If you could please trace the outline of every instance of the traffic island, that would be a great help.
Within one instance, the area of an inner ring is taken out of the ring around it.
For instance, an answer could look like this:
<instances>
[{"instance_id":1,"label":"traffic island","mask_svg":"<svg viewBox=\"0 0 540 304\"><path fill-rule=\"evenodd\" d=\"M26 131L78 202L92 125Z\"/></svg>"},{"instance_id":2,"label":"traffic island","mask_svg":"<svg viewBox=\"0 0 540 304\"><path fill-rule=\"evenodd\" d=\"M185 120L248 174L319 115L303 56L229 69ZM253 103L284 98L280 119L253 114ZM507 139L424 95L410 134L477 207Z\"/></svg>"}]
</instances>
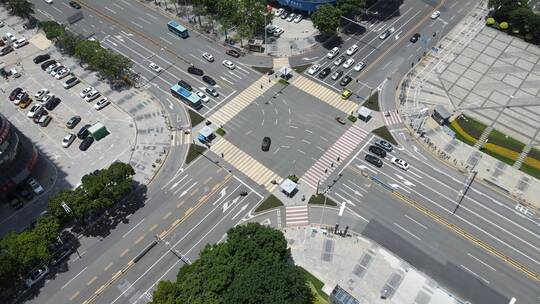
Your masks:
<instances>
[{"instance_id":1,"label":"traffic island","mask_svg":"<svg viewBox=\"0 0 540 304\"><path fill-rule=\"evenodd\" d=\"M255 213L257 213L271 209L276 208L283 206L283 204L276 196L272 195L271 195L266 199L255 209Z\"/></svg>"},{"instance_id":2,"label":"traffic island","mask_svg":"<svg viewBox=\"0 0 540 304\"><path fill-rule=\"evenodd\" d=\"M372 133L385 140L389 142L394 145L398 145L397 141L394 138L386 126L382 126L372 131Z\"/></svg>"},{"instance_id":3,"label":"traffic island","mask_svg":"<svg viewBox=\"0 0 540 304\"><path fill-rule=\"evenodd\" d=\"M379 102L379 94L377 89L362 105L363 106L371 110L376 111L380 111Z\"/></svg>"},{"instance_id":4,"label":"traffic island","mask_svg":"<svg viewBox=\"0 0 540 304\"><path fill-rule=\"evenodd\" d=\"M188 109L188 112L190 119L192 127L192 128L196 126L205 120L201 115L190 109Z\"/></svg>"},{"instance_id":5,"label":"traffic island","mask_svg":"<svg viewBox=\"0 0 540 304\"><path fill-rule=\"evenodd\" d=\"M195 144L190 144L190 145L186 159L185 164L187 165L191 162L198 158L201 155L207 150L207 148L203 146Z\"/></svg>"},{"instance_id":6,"label":"traffic island","mask_svg":"<svg viewBox=\"0 0 540 304\"><path fill-rule=\"evenodd\" d=\"M312 195L309 200L308 204L324 205L329 206L337 206L337 202L336 204L333 200L326 196L322 194L318 194L320 195Z\"/></svg>"}]
</instances>

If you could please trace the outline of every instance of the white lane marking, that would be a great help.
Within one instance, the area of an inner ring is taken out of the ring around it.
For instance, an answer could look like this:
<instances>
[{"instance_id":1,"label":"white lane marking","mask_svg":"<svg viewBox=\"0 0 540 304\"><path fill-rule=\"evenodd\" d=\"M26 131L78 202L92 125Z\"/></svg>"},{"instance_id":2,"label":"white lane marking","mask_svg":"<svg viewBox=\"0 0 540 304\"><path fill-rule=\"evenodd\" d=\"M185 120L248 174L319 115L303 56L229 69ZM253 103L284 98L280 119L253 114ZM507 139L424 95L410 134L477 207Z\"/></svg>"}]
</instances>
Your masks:
<instances>
[{"instance_id":1,"label":"white lane marking","mask_svg":"<svg viewBox=\"0 0 540 304\"><path fill-rule=\"evenodd\" d=\"M110 12L114 14L116 14L116 11L113 10L106 6L104 8Z\"/></svg>"},{"instance_id":2,"label":"white lane marking","mask_svg":"<svg viewBox=\"0 0 540 304\"><path fill-rule=\"evenodd\" d=\"M133 21L130 21L132 24L142 29L143 29L143 26Z\"/></svg>"},{"instance_id":3,"label":"white lane marking","mask_svg":"<svg viewBox=\"0 0 540 304\"><path fill-rule=\"evenodd\" d=\"M169 40L160 36L159 35L159 39L165 42L166 43L170 44L168 45L173 45Z\"/></svg>"},{"instance_id":4,"label":"white lane marking","mask_svg":"<svg viewBox=\"0 0 540 304\"><path fill-rule=\"evenodd\" d=\"M133 227L122 236L122 238L124 238L137 227L144 221L144 217L143 219Z\"/></svg>"},{"instance_id":5,"label":"white lane marking","mask_svg":"<svg viewBox=\"0 0 540 304\"><path fill-rule=\"evenodd\" d=\"M153 24L151 22L139 16L138 19L145 23L149 24L149 25Z\"/></svg>"},{"instance_id":6,"label":"white lane marking","mask_svg":"<svg viewBox=\"0 0 540 304\"><path fill-rule=\"evenodd\" d=\"M393 224L397 227L399 228L414 238L420 241L421 239L417 236L409 231L398 224L394 222Z\"/></svg>"},{"instance_id":7,"label":"white lane marking","mask_svg":"<svg viewBox=\"0 0 540 304\"><path fill-rule=\"evenodd\" d=\"M467 255L474 259L483 265L490 269L494 271L495 271L497 270L493 267L484 262L471 254L467 252Z\"/></svg>"},{"instance_id":8,"label":"white lane marking","mask_svg":"<svg viewBox=\"0 0 540 304\"><path fill-rule=\"evenodd\" d=\"M146 13L144 14L151 18L157 21L158 20L159 20L157 17L149 13Z\"/></svg>"},{"instance_id":9,"label":"white lane marking","mask_svg":"<svg viewBox=\"0 0 540 304\"><path fill-rule=\"evenodd\" d=\"M68 285L77 277L87 269L87 267L84 267L80 272L71 279L65 284L61 287L61 289L65 288Z\"/></svg>"},{"instance_id":10,"label":"white lane marking","mask_svg":"<svg viewBox=\"0 0 540 304\"><path fill-rule=\"evenodd\" d=\"M483 281L487 284L489 284L489 281L485 279L479 275L474 272L463 265L460 265L460 267L472 274L474 276Z\"/></svg>"},{"instance_id":11,"label":"white lane marking","mask_svg":"<svg viewBox=\"0 0 540 304\"><path fill-rule=\"evenodd\" d=\"M120 10L124 10L125 8L121 6L116 3L113 2L112 5L113 5L120 9Z\"/></svg>"},{"instance_id":12,"label":"white lane marking","mask_svg":"<svg viewBox=\"0 0 540 304\"><path fill-rule=\"evenodd\" d=\"M423 228L427 230L428 229L427 226L424 225L412 218L406 214L405 213L405 217L417 224Z\"/></svg>"}]
</instances>

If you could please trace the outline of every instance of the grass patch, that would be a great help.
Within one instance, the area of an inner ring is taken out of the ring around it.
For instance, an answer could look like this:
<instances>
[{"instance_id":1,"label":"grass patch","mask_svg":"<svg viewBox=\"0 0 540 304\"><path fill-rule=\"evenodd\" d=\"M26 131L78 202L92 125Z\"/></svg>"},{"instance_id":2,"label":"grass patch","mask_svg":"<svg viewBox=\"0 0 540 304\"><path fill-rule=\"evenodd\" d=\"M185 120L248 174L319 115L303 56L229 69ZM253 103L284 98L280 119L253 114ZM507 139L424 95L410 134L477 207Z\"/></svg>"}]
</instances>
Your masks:
<instances>
[{"instance_id":1,"label":"grass patch","mask_svg":"<svg viewBox=\"0 0 540 304\"><path fill-rule=\"evenodd\" d=\"M540 161L540 150L533 148L532 148L528 154L529 155L527 156Z\"/></svg>"},{"instance_id":2,"label":"grass patch","mask_svg":"<svg viewBox=\"0 0 540 304\"><path fill-rule=\"evenodd\" d=\"M495 152L485 148L481 148L480 151L489 155L511 166L515 163L515 160L512 159L499 154Z\"/></svg>"},{"instance_id":3,"label":"grass patch","mask_svg":"<svg viewBox=\"0 0 540 304\"><path fill-rule=\"evenodd\" d=\"M376 129L371 132L373 133L379 137L389 142L394 145L396 145L398 144L386 126L382 126L382 127Z\"/></svg>"},{"instance_id":4,"label":"grass patch","mask_svg":"<svg viewBox=\"0 0 540 304\"><path fill-rule=\"evenodd\" d=\"M223 128L219 128L215 131L216 133L217 134L221 136L223 136L227 133L226 132Z\"/></svg>"},{"instance_id":5,"label":"grass patch","mask_svg":"<svg viewBox=\"0 0 540 304\"><path fill-rule=\"evenodd\" d=\"M357 117L353 115L349 115L347 119L352 122L353 122L353 123L357 121L358 118Z\"/></svg>"},{"instance_id":6,"label":"grass patch","mask_svg":"<svg viewBox=\"0 0 540 304\"><path fill-rule=\"evenodd\" d=\"M472 140L466 137L461 134L460 130L458 130L459 125L457 123L453 123L457 120L454 120L453 122L449 124L449 128L455 133L455 138L462 142L466 143L467 145L474 146L474 145L476 142L476 140Z\"/></svg>"},{"instance_id":7,"label":"grass patch","mask_svg":"<svg viewBox=\"0 0 540 304\"><path fill-rule=\"evenodd\" d=\"M325 294L322 290L323 286L324 288L324 283L321 281L316 277L302 267L299 267L301 270L306 280L306 283L310 288L312 292L313 296L314 299L313 304L328 304L329 302L329 296Z\"/></svg>"},{"instance_id":8,"label":"grass patch","mask_svg":"<svg viewBox=\"0 0 540 304\"><path fill-rule=\"evenodd\" d=\"M289 179L294 182L297 183L299 179L296 175L292 175L288 176L288 178Z\"/></svg>"},{"instance_id":9,"label":"grass patch","mask_svg":"<svg viewBox=\"0 0 540 304\"><path fill-rule=\"evenodd\" d=\"M263 74L267 74L272 70L274 69L271 67L262 67L252 66L253 69Z\"/></svg>"},{"instance_id":10,"label":"grass patch","mask_svg":"<svg viewBox=\"0 0 540 304\"><path fill-rule=\"evenodd\" d=\"M362 105L363 106L374 111L380 111L379 103L378 90L375 90L375 93L370 96Z\"/></svg>"},{"instance_id":11,"label":"grass patch","mask_svg":"<svg viewBox=\"0 0 540 304\"><path fill-rule=\"evenodd\" d=\"M308 204L313 204L324 205L325 203L325 197L326 197L326 205L329 206L337 206L337 205L333 200L328 197L325 196L325 195L320 194L318 195L312 195L309 200Z\"/></svg>"},{"instance_id":12,"label":"grass patch","mask_svg":"<svg viewBox=\"0 0 540 304\"><path fill-rule=\"evenodd\" d=\"M192 126L193 127L194 127L199 124L205 120L201 115L194 111L190 109L188 109L188 112Z\"/></svg>"},{"instance_id":13,"label":"grass patch","mask_svg":"<svg viewBox=\"0 0 540 304\"><path fill-rule=\"evenodd\" d=\"M194 144L190 144L189 150L186 159L186 165L193 161L203 153L205 152L206 148L202 146Z\"/></svg>"},{"instance_id":14,"label":"grass patch","mask_svg":"<svg viewBox=\"0 0 540 304\"><path fill-rule=\"evenodd\" d=\"M289 84L290 83L286 80L282 78L280 78L278 82L283 85L288 86Z\"/></svg>"},{"instance_id":15,"label":"grass patch","mask_svg":"<svg viewBox=\"0 0 540 304\"><path fill-rule=\"evenodd\" d=\"M293 70L300 74L302 73L312 65L310 64L305 64L307 65L302 65L296 66L292 68Z\"/></svg>"},{"instance_id":16,"label":"grass patch","mask_svg":"<svg viewBox=\"0 0 540 304\"><path fill-rule=\"evenodd\" d=\"M283 204L278 198L273 195L271 195L266 199L256 208L255 212L261 212L266 210L283 206Z\"/></svg>"},{"instance_id":17,"label":"grass patch","mask_svg":"<svg viewBox=\"0 0 540 304\"><path fill-rule=\"evenodd\" d=\"M516 152L521 153L521 152L525 146L523 143L494 129L494 131L493 129L488 137L488 142L496 145L502 147L512 150Z\"/></svg>"},{"instance_id":18,"label":"grass patch","mask_svg":"<svg viewBox=\"0 0 540 304\"><path fill-rule=\"evenodd\" d=\"M538 179L540 179L540 170L531 166L530 166L527 164L523 163L520 169L521 171L534 177Z\"/></svg>"},{"instance_id":19,"label":"grass patch","mask_svg":"<svg viewBox=\"0 0 540 304\"><path fill-rule=\"evenodd\" d=\"M476 140L480 138L482 133L486 129L486 125L470 117L463 115L456 119L451 123L455 123L459 125L459 127L469 135Z\"/></svg>"}]
</instances>

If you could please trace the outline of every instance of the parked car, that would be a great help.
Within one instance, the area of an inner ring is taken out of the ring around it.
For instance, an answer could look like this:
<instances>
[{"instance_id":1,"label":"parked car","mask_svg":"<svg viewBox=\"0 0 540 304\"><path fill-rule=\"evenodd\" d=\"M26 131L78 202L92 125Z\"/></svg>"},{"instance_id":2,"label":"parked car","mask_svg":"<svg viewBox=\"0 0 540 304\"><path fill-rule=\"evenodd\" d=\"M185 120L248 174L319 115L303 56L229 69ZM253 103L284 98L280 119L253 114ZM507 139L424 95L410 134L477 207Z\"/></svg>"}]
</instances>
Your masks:
<instances>
[{"instance_id":1,"label":"parked car","mask_svg":"<svg viewBox=\"0 0 540 304\"><path fill-rule=\"evenodd\" d=\"M432 19L437 19L440 15L441 14L440 11L436 11L432 13L431 18Z\"/></svg>"},{"instance_id":2,"label":"parked car","mask_svg":"<svg viewBox=\"0 0 540 304\"><path fill-rule=\"evenodd\" d=\"M91 91L84 97L85 101L90 102L94 100L100 96L101 95L98 90L95 90L95 89Z\"/></svg>"},{"instance_id":3,"label":"parked car","mask_svg":"<svg viewBox=\"0 0 540 304\"><path fill-rule=\"evenodd\" d=\"M392 152L393 148L393 146L388 142L384 140L377 140L374 144L382 148L388 152Z\"/></svg>"},{"instance_id":4,"label":"parked car","mask_svg":"<svg viewBox=\"0 0 540 304\"><path fill-rule=\"evenodd\" d=\"M92 125L89 124L86 124L81 128L77 134L77 136L79 139L83 139L87 137L89 134L88 128Z\"/></svg>"},{"instance_id":5,"label":"parked car","mask_svg":"<svg viewBox=\"0 0 540 304\"><path fill-rule=\"evenodd\" d=\"M302 19L303 21L303 16L300 14L299 14L294 18L293 22L295 23L299 23Z\"/></svg>"},{"instance_id":6,"label":"parked car","mask_svg":"<svg viewBox=\"0 0 540 304\"><path fill-rule=\"evenodd\" d=\"M228 60L224 60L222 63L224 66L231 70L234 70L235 69L235 65L230 61Z\"/></svg>"},{"instance_id":7,"label":"parked car","mask_svg":"<svg viewBox=\"0 0 540 304\"><path fill-rule=\"evenodd\" d=\"M276 28L273 33L274 36L276 37L280 37L280 35L284 33L284 29L279 27L276 27Z\"/></svg>"},{"instance_id":8,"label":"parked car","mask_svg":"<svg viewBox=\"0 0 540 304\"><path fill-rule=\"evenodd\" d=\"M219 95L219 94L215 88L207 87L205 88L205 92L214 97L218 97Z\"/></svg>"},{"instance_id":9,"label":"parked car","mask_svg":"<svg viewBox=\"0 0 540 304\"><path fill-rule=\"evenodd\" d=\"M321 67L321 65L319 64L315 64L311 66L308 71L308 74L313 75L319 71Z\"/></svg>"},{"instance_id":10,"label":"parked car","mask_svg":"<svg viewBox=\"0 0 540 304\"><path fill-rule=\"evenodd\" d=\"M335 80L339 79L343 74L343 71L342 70L338 70L330 77L334 80Z\"/></svg>"},{"instance_id":11,"label":"parked car","mask_svg":"<svg viewBox=\"0 0 540 304\"><path fill-rule=\"evenodd\" d=\"M342 66L344 67L342 68L349 68L354 64L355 60L352 58L350 58L344 62Z\"/></svg>"},{"instance_id":12,"label":"parked car","mask_svg":"<svg viewBox=\"0 0 540 304\"><path fill-rule=\"evenodd\" d=\"M37 93L33 96L37 99L41 99L49 93L49 90L46 88L44 88L36 92Z\"/></svg>"},{"instance_id":13,"label":"parked car","mask_svg":"<svg viewBox=\"0 0 540 304\"><path fill-rule=\"evenodd\" d=\"M333 59L339 52L339 48L337 47L332 48L327 54L327 58L329 59Z\"/></svg>"},{"instance_id":14,"label":"parked car","mask_svg":"<svg viewBox=\"0 0 540 304\"><path fill-rule=\"evenodd\" d=\"M94 138L90 136L86 136L88 137L84 138L82 142L80 143L79 148L81 151L85 151L91 146L94 141Z\"/></svg>"},{"instance_id":15,"label":"parked car","mask_svg":"<svg viewBox=\"0 0 540 304\"><path fill-rule=\"evenodd\" d=\"M286 21L290 22L293 21L296 16L296 15L295 13L291 13L287 16Z\"/></svg>"},{"instance_id":16,"label":"parked car","mask_svg":"<svg viewBox=\"0 0 540 304\"><path fill-rule=\"evenodd\" d=\"M20 199L15 196L10 199L9 198L9 203L11 207L17 210L22 208L23 207L23 203Z\"/></svg>"},{"instance_id":17,"label":"parked car","mask_svg":"<svg viewBox=\"0 0 540 304\"><path fill-rule=\"evenodd\" d=\"M60 65L57 63L51 63L53 64L48 65L45 70L46 73L50 74L51 70L52 71Z\"/></svg>"},{"instance_id":18,"label":"parked car","mask_svg":"<svg viewBox=\"0 0 540 304\"><path fill-rule=\"evenodd\" d=\"M207 103L209 101L209 97L207 96L203 93L199 91L194 92L196 93L196 94L203 102Z\"/></svg>"},{"instance_id":19,"label":"parked car","mask_svg":"<svg viewBox=\"0 0 540 304\"><path fill-rule=\"evenodd\" d=\"M200 69L193 66L189 66L187 70L189 72L187 73L193 74L198 76L202 76L204 74L203 70Z\"/></svg>"},{"instance_id":20,"label":"parked car","mask_svg":"<svg viewBox=\"0 0 540 304\"><path fill-rule=\"evenodd\" d=\"M22 100L25 100L29 98L28 93L27 94L24 90L20 92L19 92L13 101L13 102L15 105L19 105Z\"/></svg>"},{"instance_id":21,"label":"parked car","mask_svg":"<svg viewBox=\"0 0 540 304\"><path fill-rule=\"evenodd\" d=\"M50 71L50 75L53 77L55 77L58 73L64 69L66 68L62 65L60 65L56 67Z\"/></svg>"},{"instance_id":22,"label":"parked car","mask_svg":"<svg viewBox=\"0 0 540 304\"><path fill-rule=\"evenodd\" d=\"M33 61L36 64L38 64L50 59L50 55L48 54L41 54L43 55L39 55L34 58Z\"/></svg>"},{"instance_id":23,"label":"parked car","mask_svg":"<svg viewBox=\"0 0 540 304\"><path fill-rule=\"evenodd\" d=\"M419 39L421 35L419 33L415 33L410 39L411 44L412 43L416 43Z\"/></svg>"},{"instance_id":24,"label":"parked car","mask_svg":"<svg viewBox=\"0 0 540 304\"><path fill-rule=\"evenodd\" d=\"M202 57L205 59L209 62L214 62L215 58L214 60L214 56L207 52L203 52L205 53L202 53Z\"/></svg>"},{"instance_id":25,"label":"parked car","mask_svg":"<svg viewBox=\"0 0 540 304\"><path fill-rule=\"evenodd\" d=\"M67 80L66 81L63 85L64 88L67 89L68 89L74 86L79 83L80 83L80 80L76 77L72 77Z\"/></svg>"},{"instance_id":26,"label":"parked car","mask_svg":"<svg viewBox=\"0 0 540 304\"><path fill-rule=\"evenodd\" d=\"M236 50L232 49L228 49L226 52L226 54L232 56L236 58L240 57L241 54Z\"/></svg>"},{"instance_id":27,"label":"parked car","mask_svg":"<svg viewBox=\"0 0 540 304\"><path fill-rule=\"evenodd\" d=\"M392 157L391 160L392 163L403 170L407 171L409 168L409 164L405 161L401 159L394 157Z\"/></svg>"},{"instance_id":28,"label":"parked car","mask_svg":"<svg viewBox=\"0 0 540 304\"><path fill-rule=\"evenodd\" d=\"M363 61L361 61L355 65L353 69L356 71L358 71L358 72L362 70L366 65L367 64Z\"/></svg>"},{"instance_id":29,"label":"parked car","mask_svg":"<svg viewBox=\"0 0 540 304\"><path fill-rule=\"evenodd\" d=\"M345 76L341 79L340 84L341 86L345 86L351 82L353 78L348 75L347 75Z\"/></svg>"},{"instance_id":30,"label":"parked car","mask_svg":"<svg viewBox=\"0 0 540 304\"><path fill-rule=\"evenodd\" d=\"M263 139L261 149L262 147L262 151L269 151L271 145L271 141L270 137L264 137Z\"/></svg>"},{"instance_id":31,"label":"parked car","mask_svg":"<svg viewBox=\"0 0 540 304\"><path fill-rule=\"evenodd\" d=\"M13 46L15 47L13 48L20 48L28 44L28 42L25 38L22 38L18 39L18 40L14 42Z\"/></svg>"},{"instance_id":32,"label":"parked car","mask_svg":"<svg viewBox=\"0 0 540 304\"><path fill-rule=\"evenodd\" d=\"M50 122L52 119L53 118L49 115L42 115L38 121L38 124L42 127L47 127Z\"/></svg>"},{"instance_id":33,"label":"parked car","mask_svg":"<svg viewBox=\"0 0 540 304\"><path fill-rule=\"evenodd\" d=\"M183 80L181 80L178 82L178 86L179 85L185 89L189 91L192 91L192 86L190 84Z\"/></svg>"},{"instance_id":34,"label":"parked car","mask_svg":"<svg viewBox=\"0 0 540 304\"><path fill-rule=\"evenodd\" d=\"M41 105L44 105L52 99L54 98L54 95L51 93L47 93L49 94L44 95L39 101Z\"/></svg>"},{"instance_id":35,"label":"parked car","mask_svg":"<svg viewBox=\"0 0 540 304\"><path fill-rule=\"evenodd\" d=\"M78 3L74 1L70 1L69 4L72 7L76 9L81 9L81 5Z\"/></svg>"},{"instance_id":36,"label":"parked car","mask_svg":"<svg viewBox=\"0 0 540 304\"><path fill-rule=\"evenodd\" d=\"M66 124L66 126L68 129L72 129L81 121L81 117L79 116L74 116L70 118Z\"/></svg>"},{"instance_id":37,"label":"parked car","mask_svg":"<svg viewBox=\"0 0 540 304\"><path fill-rule=\"evenodd\" d=\"M324 79L325 78L331 73L331 68L329 67L324 68L318 75L319 80L320 79Z\"/></svg>"},{"instance_id":38,"label":"parked car","mask_svg":"<svg viewBox=\"0 0 540 304\"><path fill-rule=\"evenodd\" d=\"M99 111L111 103L110 102L106 97L104 97L98 101L94 106L95 109Z\"/></svg>"},{"instance_id":39,"label":"parked car","mask_svg":"<svg viewBox=\"0 0 540 304\"><path fill-rule=\"evenodd\" d=\"M33 196L32 192L31 192L22 185L21 185L16 188L16 190L17 194L25 200L28 201L32 199L33 197Z\"/></svg>"},{"instance_id":40,"label":"parked car","mask_svg":"<svg viewBox=\"0 0 540 304\"><path fill-rule=\"evenodd\" d=\"M282 14L280 16L281 19L285 20L287 17L289 13L289 11L288 13L285 9Z\"/></svg>"},{"instance_id":41,"label":"parked car","mask_svg":"<svg viewBox=\"0 0 540 304\"><path fill-rule=\"evenodd\" d=\"M386 151L383 149L379 147L374 145L370 145L370 147L368 149L369 151L378 156L382 158L385 158L386 156Z\"/></svg>"},{"instance_id":42,"label":"parked car","mask_svg":"<svg viewBox=\"0 0 540 304\"><path fill-rule=\"evenodd\" d=\"M204 75L202 78L203 81L212 86L216 85L216 81L212 78L210 76Z\"/></svg>"},{"instance_id":43,"label":"parked car","mask_svg":"<svg viewBox=\"0 0 540 304\"><path fill-rule=\"evenodd\" d=\"M28 107L32 102L32 99L30 98L26 98L28 99L22 100L21 100L20 104L19 102L19 107L22 109L24 109Z\"/></svg>"},{"instance_id":44,"label":"parked car","mask_svg":"<svg viewBox=\"0 0 540 304\"><path fill-rule=\"evenodd\" d=\"M71 145L74 140L75 140L76 136L74 133L69 133L63 138L62 143L62 147L67 148Z\"/></svg>"},{"instance_id":45,"label":"parked car","mask_svg":"<svg viewBox=\"0 0 540 304\"><path fill-rule=\"evenodd\" d=\"M27 114L27 117L32 118L40 114L44 111L44 108L40 105L33 105L30 110Z\"/></svg>"},{"instance_id":46,"label":"parked car","mask_svg":"<svg viewBox=\"0 0 540 304\"><path fill-rule=\"evenodd\" d=\"M156 64L152 62L150 62L149 67L152 70L156 73L160 73L164 70Z\"/></svg>"},{"instance_id":47,"label":"parked car","mask_svg":"<svg viewBox=\"0 0 540 304\"><path fill-rule=\"evenodd\" d=\"M32 271L30 275L25 281L26 287L30 288L34 285L41 280L45 278L45 277L49 272L49 270L47 266L44 265Z\"/></svg>"},{"instance_id":48,"label":"parked car","mask_svg":"<svg viewBox=\"0 0 540 304\"><path fill-rule=\"evenodd\" d=\"M351 56L358 51L359 48L358 45L354 44L352 46L348 48L346 52L347 54L347 55Z\"/></svg>"},{"instance_id":49,"label":"parked car","mask_svg":"<svg viewBox=\"0 0 540 304\"><path fill-rule=\"evenodd\" d=\"M270 35L274 33L274 32L278 27L276 25L270 24L268 25L267 25L265 29L267 34L271 34Z\"/></svg>"},{"instance_id":50,"label":"parked car","mask_svg":"<svg viewBox=\"0 0 540 304\"><path fill-rule=\"evenodd\" d=\"M43 108L43 109L44 110L39 113L35 115L34 116L32 119L34 123L38 124L41 118L44 116L48 115L48 111Z\"/></svg>"},{"instance_id":51,"label":"parked car","mask_svg":"<svg viewBox=\"0 0 540 304\"><path fill-rule=\"evenodd\" d=\"M0 50L0 56L3 56L8 54L13 51L13 47L11 45L7 45L5 46L1 49Z\"/></svg>"},{"instance_id":52,"label":"parked car","mask_svg":"<svg viewBox=\"0 0 540 304\"><path fill-rule=\"evenodd\" d=\"M284 8L280 8L276 10L275 15L277 17L281 16L285 11L285 10Z\"/></svg>"},{"instance_id":53,"label":"parked car","mask_svg":"<svg viewBox=\"0 0 540 304\"><path fill-rule=\"evenodd\" d=\"M13 90L10 94L8 99L11 101L14 101L17 95L22 91L23 91L23 89L19 87L18 87L14 89Z\"/></svg>"},{"instance_id":54,"label":"parked car","mask_svg":"<svg viewBox=\"0 0 540 304\"><path fill-rule=\"evenodd\" d=\"M338 66L342 64L345 60L346 59L345 56L342 55L338 57L333 63L335 66Z\"/></svg>"},{"instance_id":55,"label":"parked car","mask_svg":"<svg viewBox=\"0 0 540 304\"><path fill-rule=\"evenodd\" d=\"M45 62L41 64L41 69L45 71L46 71L46 69L50 66L57 63L56 62L54 59L50 59L52 60L45 61Z\"/></svg>"},{"instance_id":56,"label":"parked car","mask_svg":"<svg viewBox=\"0 0 540 304\"><path fill-rule=\"evenodd\" d=\"M52 256L51 261L51 265L56 266L59 264L67 257L71 254L73 250L69 247L67 246L60 246L62 247L58 248Z\"/></svg>"},{"instance_id":57,"label":"parked car","mask_svg":"<svg viewBox=\"0 0 540 304\"><path fill-rule=\"evenodd\" d=\"M83 89L81 93L79 94L81 98L84 98L92 91L96 89L93 87L88 87L84 89Z\"/></svg>"},{"instance_id":58,"label":"parked car","mask_svg":"<svg viewBox=\"0 0 540 304\"><path fill-rule=\"evenodd\" d=\"M384 40L390 36L395 30L393 26L392 28L388 29L382 33L379 37L381 40Z\"/></svg>"},{"instance_id":59,"label":"parked car","mask_svg":"<svg viewBox=\"0 0 540 304\"><path fill-rule=\"evenodd\" d=\"M55 96L45 103L44 106L47 110L54 110L56 107L61 101L61 99Z\"/></svg>"},{"instance_id":60,"label":"parked car","mask_svg":"<svg viewBox=\"0 0 540 304\"><path fill-rule=\"evenodd\" d=\"M69 75L70 71L70 69L68 68L64 68L58 72L54 77L55 77L55 79L59 80L64 78L65 77Z\"/></svg>"},{"instance_id":61,"label":"parked car","mask_svg":"<svg viewBox=\"0 0 540 304\"><path fill-rule=\"evenodd\" d=\"M383 166L383 162L377 157L373 155L367 154L366 153L365 160L368 162L379 168Z\"/></svg>"},{"instance_id":62,"label":"parked car","mask_svg":"<svg viewBox=\"0 0 540 304\"><path fill-rule=\"evenodd\" d=\"M27 183L30 187L34 193L34 194L39 195L44 192L44 189L35 178L31 177L27 179Z\"/></svg>"}]
</instances>

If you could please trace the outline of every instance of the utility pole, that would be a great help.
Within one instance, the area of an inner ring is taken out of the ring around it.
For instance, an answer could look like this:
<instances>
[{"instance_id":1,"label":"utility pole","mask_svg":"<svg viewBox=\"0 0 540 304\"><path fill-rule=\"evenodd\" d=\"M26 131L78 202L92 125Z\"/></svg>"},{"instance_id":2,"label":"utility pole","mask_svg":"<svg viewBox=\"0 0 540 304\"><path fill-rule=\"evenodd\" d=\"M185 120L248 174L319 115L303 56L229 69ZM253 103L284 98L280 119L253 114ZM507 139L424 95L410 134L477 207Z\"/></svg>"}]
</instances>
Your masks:
<instances>
[{"instance_id":1,"label":"utility pole","mask_svg":"<svg viewBox=\"0 0 540 304\"><path fill-rule=\"evenodd\" d=\"M156 240L161 243L162 243L166 246L169 251L186 264L190 266L191 262L188 257L183 254L178 250L172 247L169 242L162 239L159 235L155 235Z\"/></svg>"},{"instance_id":2,"label":"utility pole","mask_svg":"<svg viewBox=\"0 0 540 304\"><path fill-rule=\"evenodd\" d=\"M461 190L460 190L457 204L455 208L452 213L453 214L455 214L459 208L467 192L475 178L477 174L477 171L473 171L471 175L467 178L465 188Z\"/></svg>"}]
</instances>

